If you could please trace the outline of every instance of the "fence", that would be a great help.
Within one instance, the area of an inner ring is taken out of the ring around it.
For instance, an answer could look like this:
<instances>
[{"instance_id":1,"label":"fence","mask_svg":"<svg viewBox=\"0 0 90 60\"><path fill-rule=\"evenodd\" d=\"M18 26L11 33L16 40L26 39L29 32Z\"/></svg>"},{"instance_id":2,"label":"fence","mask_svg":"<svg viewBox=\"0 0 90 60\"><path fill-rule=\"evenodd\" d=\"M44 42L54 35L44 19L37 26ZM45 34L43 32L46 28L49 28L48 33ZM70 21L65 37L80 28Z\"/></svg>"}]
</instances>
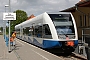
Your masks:
<instances>
[{"instance_id":1,"label":"fence","mask_svg":"<svg viewBox=\"0 0 90 60\"><path fill-rule=\"evenodd\" d=\"M83 28L82 31L82 42L85 47L86 52L87 56L87 59L90 60L90 28Z\"/></svg>"}]
</instances>

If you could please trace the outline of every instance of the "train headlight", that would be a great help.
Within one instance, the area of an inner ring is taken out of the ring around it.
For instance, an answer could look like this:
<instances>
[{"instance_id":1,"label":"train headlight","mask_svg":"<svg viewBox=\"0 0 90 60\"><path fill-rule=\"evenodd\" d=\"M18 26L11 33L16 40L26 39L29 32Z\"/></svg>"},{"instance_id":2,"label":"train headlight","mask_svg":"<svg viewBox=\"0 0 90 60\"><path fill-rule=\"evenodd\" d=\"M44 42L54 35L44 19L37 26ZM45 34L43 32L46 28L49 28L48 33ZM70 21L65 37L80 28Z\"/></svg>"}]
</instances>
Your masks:
<instances>
[{"instance_id":1,"label":"train headlight","mask_svg":"<svg viewBox=\"0 0 90 60\"><path fill-rule=\"evenodd\" d=\"M74 44L74 41L67 41L66 44L66 46L72 46L73 48Z\"/></svg>"}]
</instances>

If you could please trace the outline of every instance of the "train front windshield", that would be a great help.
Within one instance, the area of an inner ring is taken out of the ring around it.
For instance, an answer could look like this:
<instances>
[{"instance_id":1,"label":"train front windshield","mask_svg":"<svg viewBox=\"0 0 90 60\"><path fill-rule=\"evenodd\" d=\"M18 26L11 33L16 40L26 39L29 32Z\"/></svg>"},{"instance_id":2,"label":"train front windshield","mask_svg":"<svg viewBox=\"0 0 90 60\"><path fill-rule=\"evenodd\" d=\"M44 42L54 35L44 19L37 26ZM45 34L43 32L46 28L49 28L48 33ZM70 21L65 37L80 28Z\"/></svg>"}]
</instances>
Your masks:
<instances>
[{"instance_id":1,"label":"train front windshield","mask_svg":"<svg viewBox=\"0 0 90 60\"><path fill-rule=\"evenodd\" d=\"M69 14L49 14L49 15L53 22L57 31L57 34L60 35L68 34L69 35L74 35L75 33L74 27L71 15Z\"/></svg>"}]
</instances>

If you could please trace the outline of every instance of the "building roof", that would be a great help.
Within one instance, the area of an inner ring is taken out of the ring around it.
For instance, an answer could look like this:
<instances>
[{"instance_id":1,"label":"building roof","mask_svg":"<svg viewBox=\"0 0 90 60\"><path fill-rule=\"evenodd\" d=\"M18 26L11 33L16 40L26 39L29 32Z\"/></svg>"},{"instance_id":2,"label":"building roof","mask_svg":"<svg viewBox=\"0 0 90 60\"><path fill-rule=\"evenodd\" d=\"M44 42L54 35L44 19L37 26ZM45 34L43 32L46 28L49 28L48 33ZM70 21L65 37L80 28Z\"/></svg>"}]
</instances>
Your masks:
<instances>
[{"instance_id":1,"label":"building roof","mask_svg":"<svg viewBox=\"0 0 90 60\"><path fill-rule=\"evenodd\" d=\"M33 14L26 19L28 20L35 17Z\"/></svg>"},{"instance_id":2,"label":"building roof","mask_svg":"<svg viewBox=\"0 0 90 60\"><path fill-rule=\"evenodd\" d=\"M67 9L60 11L63 12L75 12L76 9L74 5L73 7L71 7Z\"/></svg>"},{"instance_id":3,"label":"building roof","mask_svg":"<svg viewBox=\"0 0 90 60\"><path fill-rule=\"evenodd\" d=\"M78 5L80 7L90 7L90 0L88 0L75 4Z\"/></svg>"},{"instance_id":4,"label":"building roof","mask_svg":"<svg viewBox=\"0 0 90 60\"><path fill-rule=\"evenodd\" d=\"M76 4L74 5L77 5L79 7L90 7L90 0L84 0L86 1L82 0L84 1L79 2ZM63 12L74 12L76 10L76 6L72 6L74 7L71 7L67 9L60 11Z\"/></svg>"}]
</instances>

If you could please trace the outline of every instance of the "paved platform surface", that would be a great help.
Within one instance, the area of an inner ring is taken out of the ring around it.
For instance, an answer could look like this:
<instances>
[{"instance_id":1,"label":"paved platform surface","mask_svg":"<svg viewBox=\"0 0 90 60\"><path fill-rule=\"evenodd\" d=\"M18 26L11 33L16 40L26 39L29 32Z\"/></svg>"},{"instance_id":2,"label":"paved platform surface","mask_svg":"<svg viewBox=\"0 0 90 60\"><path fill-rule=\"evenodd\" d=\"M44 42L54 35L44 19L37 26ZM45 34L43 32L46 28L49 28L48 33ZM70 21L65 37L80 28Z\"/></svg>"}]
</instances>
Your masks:
<instances>
[{"instance_id":1,"label":"paved platform surface","mask_svg":"<svg viewBox=\"0 0 90 60\"><path fill-rule=\"evenodd\" d=\"M13 51L10 53L8 53L8 47L6 45L3 35L0 35L0 60L18 60L14 52Z\"/></svg>"},{"instance_id":2,"label":"paved platform surface","mask_svg":"<svg viewBox=\"0 0 90 60\"><path fill-rule=\"evenodd\" d=\"M16 38L15 40L16 44L16 46L15 47L11 47L12 52L10 53L8 53L8 48L5 43L4 37L1 35L0 36L0 60L64 60L64 59L59 57L59 56L54 55L46 51L44 51L44 50L34 46L30 44L20 40ZM12 49L13 49L13 50L12 51Z\"/></svg>"},{"instance_id":3,"label":"paved platform surface","mask_svg":"<svg viewBox=\"0 0 90 60\"><path fill-rule=\"evenodd\" d=\"M39 48L27 43L20 40L16 38L15 40L16 42L16 46L15 47L11 47L12 52L10 53L8 53L8 48L5 43L5 41L3 37L4 36L0 36L0 60L63 60L63 59L57 56L50 53ZM12 49L13 49L13 50L12 51Z\"/></svg>"},{"instance_id":4,"label":"paved platform surface","mask_svg":"<svg viewBox=\"0 0 90 60\"><path fill-rule=\"evenodd\" d=\"M15 47L14 51L19 60L63 60L63 59L57 56L50 53L39 48L27 43L22 41L18 39L16 39L16 49Z\"/></svg>"}]
</instances>

